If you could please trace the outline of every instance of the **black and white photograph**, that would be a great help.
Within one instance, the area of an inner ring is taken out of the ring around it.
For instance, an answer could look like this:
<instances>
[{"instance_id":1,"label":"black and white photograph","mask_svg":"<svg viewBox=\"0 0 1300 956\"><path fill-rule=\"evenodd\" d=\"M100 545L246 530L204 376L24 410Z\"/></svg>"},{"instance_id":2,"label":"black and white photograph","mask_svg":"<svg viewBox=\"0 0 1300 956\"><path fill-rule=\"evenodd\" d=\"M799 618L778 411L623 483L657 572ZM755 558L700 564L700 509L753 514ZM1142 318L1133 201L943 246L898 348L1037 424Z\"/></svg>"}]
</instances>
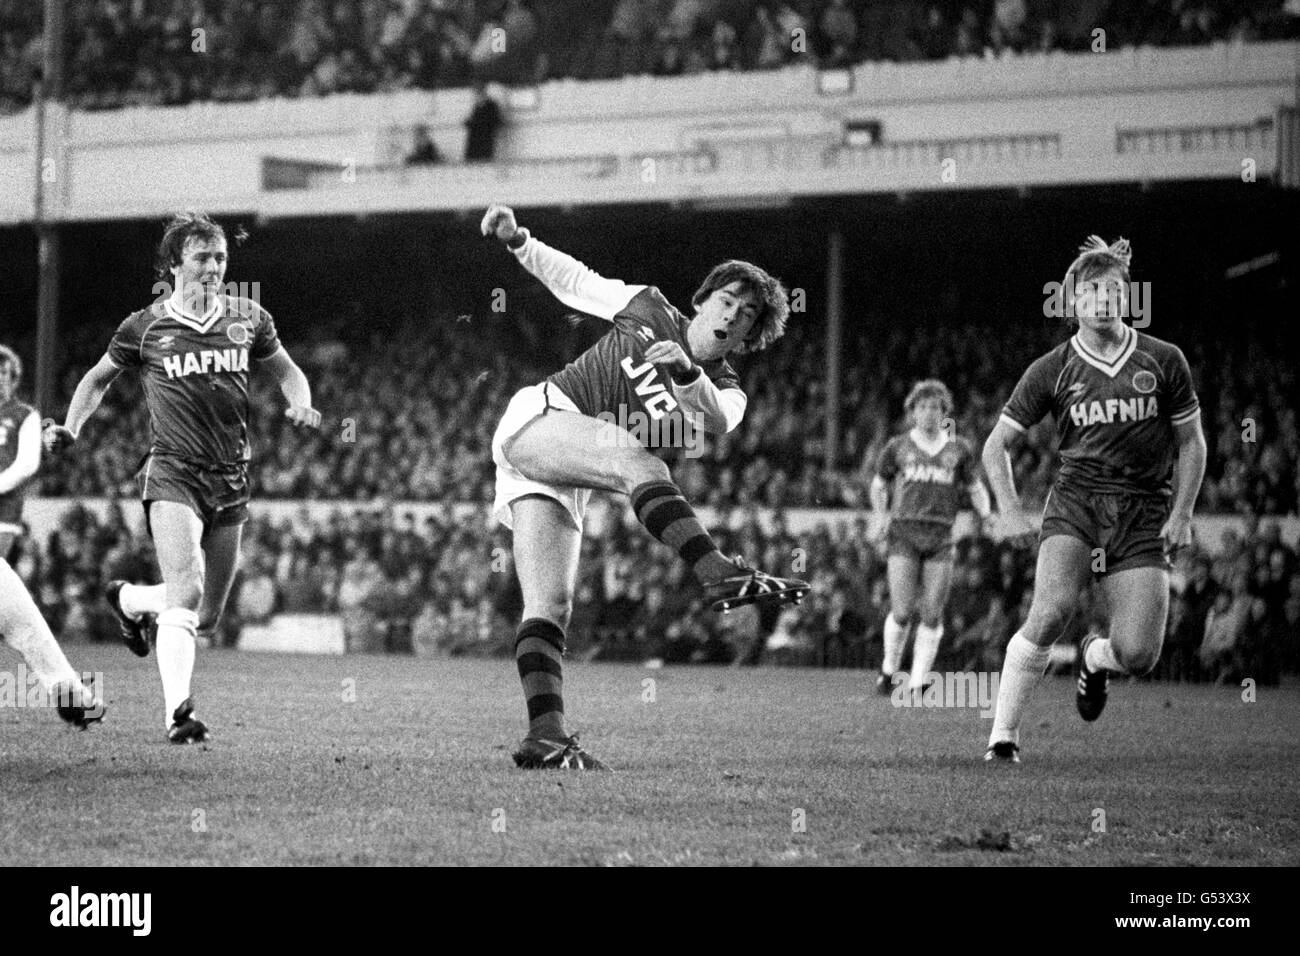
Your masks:
<instances>
[{"instance_id":1,"label":"black and white photograph","mask_svg":"<svg viewBox=\"0 0 1300 956\"><path fill-rule=\"evenodd\" d=\"M0 0L0 867L79 867L23 915L31 924L149 936L165 905L114 886L109 873L213 872L213 896L238 891L234 867L916 868L992 872L1121 868L1075 917L1111 936L1169 927L1227 942L1260 925L1246 882L1185 875L1300 865L1300 0Z\"/></svg>"}]
</instances>

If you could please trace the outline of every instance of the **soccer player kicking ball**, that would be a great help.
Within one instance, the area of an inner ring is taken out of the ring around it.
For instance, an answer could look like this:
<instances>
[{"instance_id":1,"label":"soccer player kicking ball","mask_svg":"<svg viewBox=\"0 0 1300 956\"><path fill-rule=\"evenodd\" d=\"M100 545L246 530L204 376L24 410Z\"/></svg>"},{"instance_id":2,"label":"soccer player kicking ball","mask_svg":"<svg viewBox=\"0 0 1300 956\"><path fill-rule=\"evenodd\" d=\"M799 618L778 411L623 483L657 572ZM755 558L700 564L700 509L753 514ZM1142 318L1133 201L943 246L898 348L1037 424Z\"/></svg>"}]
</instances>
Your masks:
<instances>
[{"instance_id":1,"label":"soccer player kicking ball","mask_svg":"<svg viewBox=\"0 0 1300 956\"><path fill-rule=\"evenodd\" d=\"M915 383L903 405L914 425L908 433L891 438L883 450L869 491L874 513L885 518L877 528L877 535L886 537L890 609L884 625L883 659L876 689L883 695L891 694L911 623L918 616L908 693L922 693L943 636L943 614L950 586L954 547L952 531L965 489L982 521L990 516L990 504L987 490L977 476L975 452L969 442L941 426L954 407L951 392L940 380L930 379ZM894 513L888 511L890 482L895 492Z\"/></svg>"},{"instance_id":2,"label":"soccer player kicking ball","mask_svg":"<svg viewBox=\"0 0 1300 956\"><path fill-rule=\"evenodd\" d=\"M195 715L191 684L198 635L210 636L218 626L238 562L242 528L248 517L249 407L250 359L274 377L288 401L286 415L295 426L319 427L321 414L312 408L309 382L280 343L271 316L254 301L222 291L228 256L225 231L205 215L184 212L170 219L158 249L158 274L172 276L172 292L128 317L119 327L102 358L78 384L62 427L48 421L43 436L47 450L58 451L72 444L118 373L127 368L139 370L153 438L139 477L147 527L153 539L164 584L152 587L111 581L105 595L120 619L125 643L138 656L147 656L151 623L163 689L168 741L179 744L206 741L210 731Z\"/></svg>"},{"instance_id":3,"label":"soccer player kicking ball","mask_svg":"<svg viewBox=\"0 0 1300 956\"><path fill-rule=\"evenodd\" d=\"M94 689L81 681L62 651L22 580L5 559L0 556L0 638L22 656L27 665L40 681L48 697L55 702L58 715L72 726L84 730L103 719L105 708Z\"/></svg>"},{"instance_id":4,"label":"soccer player kicking ball","mask_svg":"<svg viewBox=\"0 0 1300 956\"><path fill-rule=\"evenodd\" d=\"M0 345L0 559L7 559L22 528L24 486L39 471L41 446L39 417L35 409L18 400L15 396L22 374L22 364L17 354L7 346Z\"/></svg>"},{"instance_id":5,"label":"soccer player kicking ball","mask_svg":"<svg viewBox=\"0 0 1300 956\"><path fill-rule=\"evenodd\" d=\"M789 311L786 291L778 281L754 265L732 260L714 267L692 299L694 317L683 316L656 288L603 278L573 258L547 246L518 226L512 209L494 204L481 221L482 234L499 239L563 304L612 322L613 329L565 369L515 394L498 425L491 445L497 470L494 516L513 531L513 552L524 601L523 618L516 635L516 660L527 704L529 730L513 757L524 768L607 769L566 734L563 721L562 658L575 587L584 512L593 488L628 494L636 517L655 538L672 548L689 564L716 610L759 601L798 601L810 589L806 582L773 577L722 554L672 479L668 467L615 421L655 421L669 444L695 422L714 435L732 431L742 419L747 401L727 356L762 350L782 336Z\"/></svg>"},{"instance_id":6,"label":"soccer player kicking ball","mask_svg":"<svg viewBox=\"0 0 1300 956\"><path fill-rule=\"evenodd\" d=\"M22 364L17 354L6 346L0 346L0 638L22 656L49 696L55 700L59 717L82 730L102 719L104 708L92 689L82 683L70 665L22 581L6 560L16 537L22 530L23 486L38 472L40 461L40 423L36 410L14 398L22 376Z\"/></svg>"},{"instance_id":7,"label":"soccer player kicking ball","mask_svg":"<svg viewBox=\"0 0 1300 956\"><path fill-rule=\"evenodd\" d=\"M1032 363L1014 390L984 448L983 459L1008 538L1027 538L1032 532L1015 489L1007 446L1050 412L1060 434L1061 467L1044 509L1032 606L1026 620L1007 647L986 759L1019 762L1019 729L1026 700L1046 672L1050 646L1062 631L1091 572L1102 577L1112 611L1108 638L1090 638L1080 647L1077 706L1084 721L1096 720L1106 704L1108 673L1144 674L1153 668L1160 655L1168 606L1168 555L1191 543L1193 507L1203 478L1206 450L1188 364L1179 348L1125 326L1131 250L1125 239L1110 245L1093 235L1066 272L1065 290L1080 290L1076 306L1079 327L1075 336ZM1175 455L1177 459L1176 491L1170 504Z\"/></svg>"}]
</instances>

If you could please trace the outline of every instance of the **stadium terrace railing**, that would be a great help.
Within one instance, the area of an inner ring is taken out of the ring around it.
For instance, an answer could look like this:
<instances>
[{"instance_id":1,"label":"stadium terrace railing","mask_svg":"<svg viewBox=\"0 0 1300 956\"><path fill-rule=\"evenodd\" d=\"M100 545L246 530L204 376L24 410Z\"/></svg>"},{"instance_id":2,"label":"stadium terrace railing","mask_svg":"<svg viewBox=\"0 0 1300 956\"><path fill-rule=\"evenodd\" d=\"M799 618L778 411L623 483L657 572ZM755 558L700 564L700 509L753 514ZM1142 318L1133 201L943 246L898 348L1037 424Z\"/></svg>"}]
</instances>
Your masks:
<instances>
[{"instance_id":1,"label":"stadium terrace railing","mask_svg":"<svg viewBox=\"0 0 1300 956\"><path fill-rule=\"evenodd\" d=\"M448 515L456 521L494 525L490 505L482 503L409 501L373 502L305 500L256 500L249 506L252 514L277 523L305 518L325 524L333 512L391 513L397 516L412 515L418 523L431 515ZM114 503L119 505L133 531L144 534L143 513L137 500L42 498L28 499L25 505L24 520L38 540L45 541L71 507L82 506L103 518ZM789 532L797 535L811 532L822 523L833 532L871 517L869 510L857 509L792 508L782 511L781 516ZM1242 532L1246 525L1242 517L1224 515L1197 515L1194 520L1197 541L1214 552L1226 531ZM752 513L767 531L773 527L777 514L770 508L734 509L730 512L730 524L737 527ZM1292 547L1300 547L1300 516L1268 518L1278 524L1283 541ZM964 511L958 517L953 533L959 538L969 536L975 529L974 515ZM697 510L707 525L713 523L718 516L714 508L702 507ZM624 524L635 525L635 519L625 513ZM624 505L616 500L616 510Z\"/></svg>"},{"instance_id":2,"label":"stadium terrace railing","mask_svg":"<svg viewBox=\"0 0 1300 956\"><path fill-rule=\"evenodd\" d=\"M1247 159L1256 178L1293 183L1297 42L1284 42L963 59L909 64L869 63L852 68L839 88L824 87L813 67L675 78L632 77L610 82L559 81L501 95L512 107L494 166L400 169L414 126L427 125L444 156L460 156L471 93L464 89L82 113L54 104L46 112L46 156L34 155L33 111L0 118L0 182L0 222L32 220L36 176L51 186L49 215L57 221L161 216L181 197L214 213L251 212L273 216L472 209L499 198L503 181L530 205L752 201L776 197L1239 178Z\"/></svg>"}]
</instances>

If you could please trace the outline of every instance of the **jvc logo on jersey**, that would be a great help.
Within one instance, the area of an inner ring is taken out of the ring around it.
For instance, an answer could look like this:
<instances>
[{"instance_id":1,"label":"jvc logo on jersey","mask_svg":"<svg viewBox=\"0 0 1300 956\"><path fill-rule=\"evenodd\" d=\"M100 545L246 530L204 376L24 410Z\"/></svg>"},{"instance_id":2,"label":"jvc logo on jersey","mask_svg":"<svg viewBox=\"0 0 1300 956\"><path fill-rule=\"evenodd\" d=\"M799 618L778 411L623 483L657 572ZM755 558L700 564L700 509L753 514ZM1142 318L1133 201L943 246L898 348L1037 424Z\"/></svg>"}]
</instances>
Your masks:
<instances>
[{"instance_id":1,"label":"jvc logo on jersey","mask_svg":"<svg viewBox=\"0 0 1300 956\"><path fill-rule=\"evenodd\" d=\"M1154 396L1146 398L1108 399L1104 401L1081 402L1069 406L1069 414L1074 425L1081 427L1097 424L1110 424L1116 421L1140 421L1155 417L1158 412L1157 400Z\"/></svg>"},{"instance_id":2,"label":"jvc logo on jersey","mask_svg":"<svg viewBox=\"0 0 1300 956\"><path fill-rule=\"evenodd\" d=\"M207 374L213 372L245 372L249 371L248 360L248 351L244 349L222 349L186 353L182 355L169 356L163 359L163 366L170 380L195 374Z\"/></svg>"},{"instance_id":3,"label":"jvc logo on jersey","mask_svg":"<svg viewBox=\"0 0 1300 956\"><path fill-rule=\"evenodd\" d=\"M662 418L664 414L678 408L678 403L663 383L658 380L658 371L654 365L647 362L634 366L631 356L624 358L620 364L625 374L636 383L635 390L636 394L641 397L648 413L655 419Z\"/></svg>"},{"instance_id":4,"label":"jvc logo on jersey","mask_svg":"<svg viewBox=\"0 0 1300 956\"><path fill-rule=\"evenodd\" d=\"M914 464L908 463L902 470L903 479L907 482L931 482L945 484L953 484L953 468L924 464Z\"/></svg>"}]
</instances>

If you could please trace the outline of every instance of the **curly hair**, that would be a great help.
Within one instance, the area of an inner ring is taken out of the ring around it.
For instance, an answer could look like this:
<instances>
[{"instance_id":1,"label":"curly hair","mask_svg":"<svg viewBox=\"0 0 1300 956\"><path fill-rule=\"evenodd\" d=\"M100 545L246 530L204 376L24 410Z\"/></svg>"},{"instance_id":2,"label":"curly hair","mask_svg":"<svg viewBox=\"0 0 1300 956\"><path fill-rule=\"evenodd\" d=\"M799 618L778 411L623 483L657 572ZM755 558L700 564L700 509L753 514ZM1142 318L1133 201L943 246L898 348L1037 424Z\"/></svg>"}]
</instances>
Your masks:
<instances>
[{"instance_id":1,"label":"curly hair","mask_svg":"<svg viewBox=\"0 0 1300 956\"><path fill-rule=\"evenodd\" d=\"M5 345L0 345L0 367L8 367L12 368L15 386L21 380L23 369L22 361L16 352L11 348Z\"/></svg>"},{"instance_id":2,"label":"curly hair","mask_svg":"<svg viewBox=\"0 0 1300 956\"><path fill-rule=\"evenodd\" d=\"M951 391L940 379L926 379L915 383L909 392L904 403L905 412L912 414L916 405L922 400L935 398L939 399L943 407L943 414L947 415L952 411L954 403Z\"/></svg>"},{"instance_id":3,"label":"curly hair","mask_svg":"<svg viewBox=\"0 0 1300 956\"><path fill-rule=\"evenodd\" d=\"M690 301L697 309L715 291L737 281L741 282L743 290L755 294L758 307L755 322L745 341L736 351L743 354L761 351L783 336L790 310L787 290L783 284L764 270L748 262L737 260L729 260L714 266Z\"/></svg>"}]
</instances>

